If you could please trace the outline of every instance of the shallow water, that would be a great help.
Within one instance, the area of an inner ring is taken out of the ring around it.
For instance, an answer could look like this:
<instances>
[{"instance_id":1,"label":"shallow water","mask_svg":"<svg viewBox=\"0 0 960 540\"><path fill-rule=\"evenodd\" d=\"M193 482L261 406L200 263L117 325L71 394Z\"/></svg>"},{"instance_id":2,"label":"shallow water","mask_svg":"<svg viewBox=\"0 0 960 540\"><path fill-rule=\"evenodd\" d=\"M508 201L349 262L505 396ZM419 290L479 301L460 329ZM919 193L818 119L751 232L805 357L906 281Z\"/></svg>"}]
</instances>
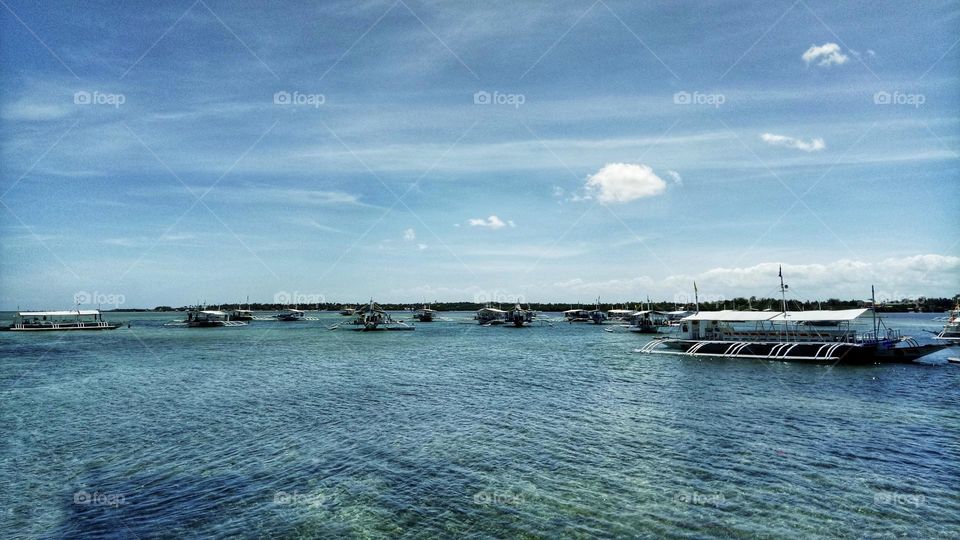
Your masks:
<instances>
[{"instance_id":1,"label":"shallow water","mask_svg":"<svg viewBox=\"0 0 960 540\"><path fill-rule=\"evenodd\" d=\"M957 348L928 357L926 364L849 367L650 356L632 352L650 338L583 325L524 328L482 327L467 321L418 324L415 332L362 333L324 329L343 318L325 313L322 321L287 323L259 321L242 328L194 329L162 327L171 314L108 315L107 319L131 321L131 327L107 332L0 335L0 537L198 537L221 536L306 537L692 537L955 537L960 535L960 367L943 363ZM919 336L938 327L930 314L889 316L888 324Z\"/></svg>"}]
</instances>

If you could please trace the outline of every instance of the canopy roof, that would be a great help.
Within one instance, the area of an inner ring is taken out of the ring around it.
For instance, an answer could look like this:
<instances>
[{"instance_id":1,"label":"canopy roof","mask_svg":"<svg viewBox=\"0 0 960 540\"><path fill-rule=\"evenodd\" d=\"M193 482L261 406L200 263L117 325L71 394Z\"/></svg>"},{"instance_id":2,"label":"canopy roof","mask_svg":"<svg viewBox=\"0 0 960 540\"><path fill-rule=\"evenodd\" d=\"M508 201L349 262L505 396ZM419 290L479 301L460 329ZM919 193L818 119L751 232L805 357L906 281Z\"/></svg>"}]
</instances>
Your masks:
<instances>
[{"instance_id":1,"label":"canopy roof","mask_svg":"<svg viewBox=\"0 0 960 540\"><path fill-rule=\"evenodd\" d=\"M636 311L635 310L627 309L612 309L608 311L608 314L613 313L620 313L629 314L636 313Z\"/></svg>"},{"instance_id":2,"label":"canopy roof","mask_svg":"<svg viewBox=\"0 0 960 540\"><path fill-rule=\"evenodd\" d=\"M24 317L51 316L90 316L100 314L99 310L76 310L72 311L50 311L28 312L18 312L17 315Z\"/></svg>"},{"instance_id":3,"label":"canopy roof","mask_svg":"<svg viewBox=\"0 0 960 540\"><path fill-rule=\"evenodd\" d=\"M714 321L737 322L760 321L783 322L849 321L857 319L869 310L865 309L851 309L847 310L821 310L780 312L768 311L738 311L734 310L712 311L702 311L683 318L684 321Z\"/></svg>"},{"instance_id":4,"label":"canopy roof","mask_svg":"<svg viewBox=\"0 0 960 540\"><path fill-rule=\"evenodd\" d=\"M222 311L216 310L200 310L199 313L201 313L209 315L215 315L226 316L227 314L228 313Z\"/></svg>"},{"instance_id":5,"label":"canopy roof","mask_svg":"<svg viewBox=\"0 0 960 540\"><path fill-rule=\"evenodd\" d=\"M502 313L506 313L506 311L504 310L488 307L484 307L477 311L480 312L489 312Z\"/></svg>"}]
</instances>

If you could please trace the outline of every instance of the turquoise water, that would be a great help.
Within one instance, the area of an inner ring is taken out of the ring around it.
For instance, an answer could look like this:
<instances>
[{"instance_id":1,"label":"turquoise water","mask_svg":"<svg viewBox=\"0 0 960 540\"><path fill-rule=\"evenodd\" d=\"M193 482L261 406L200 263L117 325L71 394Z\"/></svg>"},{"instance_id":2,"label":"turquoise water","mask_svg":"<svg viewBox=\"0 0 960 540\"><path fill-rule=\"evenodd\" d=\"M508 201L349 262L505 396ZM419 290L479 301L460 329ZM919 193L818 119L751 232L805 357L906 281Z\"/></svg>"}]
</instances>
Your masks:
<instances>
[{"instance_id":1,"label":"turquoise water","mask_svg":"<svg viewBox=\"0 0 960 540\"><path fill-rule=\"evenodd\" d=\"M323 326L343 319L326 313L320 322L281 323L256 321L247 327L214 329L164 328L170 314L111 314L108 319L131 321L131 327L102 333L0 334L0 537L126 538L240 536L244 537L475 538L526 537L917 537L940 538L960 535L960 368L943 360L960 354L956 348L929 357L925 365L839 367L642 355L631 352L649 338L579 324L517 329L453 322L418 324L415 333L325 331ZM930 314L891 316L888 324L922 337L921 328L937 329Z\"/></svg>"}]
</instances>

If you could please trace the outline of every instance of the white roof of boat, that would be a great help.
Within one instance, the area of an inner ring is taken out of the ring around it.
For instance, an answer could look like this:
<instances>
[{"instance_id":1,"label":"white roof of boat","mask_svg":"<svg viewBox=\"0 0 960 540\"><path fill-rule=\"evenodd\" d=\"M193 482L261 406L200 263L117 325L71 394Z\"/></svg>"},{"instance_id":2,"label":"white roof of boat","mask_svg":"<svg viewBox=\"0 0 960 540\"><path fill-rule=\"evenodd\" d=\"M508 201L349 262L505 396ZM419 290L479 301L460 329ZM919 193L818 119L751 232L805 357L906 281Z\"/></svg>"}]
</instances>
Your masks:
<instances>
[{"instance_id":1,"label":"white roof of boat","mask_svg":"<svg viewBox=\"0 0 960 540\"><path fill-rule=\"evenodd\" d=\"M777 313L769 320L774 321L792 321L807 322L830 321L850 321L858 318L871 310L864 308L859 309L837 310L814 310L798 312L796 311L787 311L785 317L782 312Z\"/></svg>"},{"instance_id":2,"label":"white roof of boat","mask_svg":"<svg viewBox=\"0 0 960 540\"><path fill-rule=\"evenodd\" d=\"M495 308L485 307L477 311L480 312L485 311L489 312L506 313L506 311L504 310L499 309Z\"/></svg>"},{"instance_id":3,"label":"white roof of boat","mask_svg":"<svg viewBox=\"0 0 960 540\"><path fill-rule=\"evenodd\" d=\"M632 313L636 313L636 311L635 310L627 309L612 309L608 311L608 315L610 313L624 313L628 314Z\"/></svg>"},{"instance_id":4,"label":"white roof of boat","mask_svg":"<svg viewBox=\"0 0 960 540\"><path fill-rule=\"evenodd\" d=\"M304 313L304 311L302 310L292 308L288 308L282 311L287 312L291 312L300 313Z\"/></svg>"},{"instance_id":5,"label":"white roof of boat","mask_svg":"<svg viewBox=\"0 0 960 540\"><path fill-rule=\"evenodd\" d=\"M562 312L565 313L571 313L584 312L588 312L588 310L582 308L578 308L576 309L572 309L564 311Z\"/></svg>"},{"instance_id":6,"label":"white roof of boat","mask_svg":"<svg viewBox=\"0 0 960 540\"><path fill-rule=\"evenodd\" d=\"M683 318L684 321L715 321L738 322L758 321L791 322L840 321L847 321L854 320L870 310L862 309L835 310L787 311L786 313L769 311L740 311L734 310L712 311L702 311Z\"/></svg>"},{"instance_id":7,"label":"white roof of boat","mask_svg":"<svg viewBox=\"0 0 960 540\"><path fill-rule=\"evenodd\" d=\"M20 316L34 317L37 316L84 316L95 315L99 314L99 310L74 310L72 311L50 311L28 312L16 312Z\"/></svg>"},{"instance_id":8,"label":"white roof of boat","mask_svg":"<svg viewBox=\"0 0 960 540\"><path fill-rule=\"evenodd\" d=\"M654 310L640 310L642 311L637 311L633 312L634 315L655 314L663 315L667 315L668 313L660 311Z\"/></svg>"},{"instance_id":9,"label":"white roof of boat","mask_svg":"<svg viewBox=\"0 0 960 540\"><path fill-rule=\"evenodd\" d=\"M214 315L227 315L227 313L222 311L216 310L200 310L199 313L209 314Z\"/></svg>"}]
</instances>

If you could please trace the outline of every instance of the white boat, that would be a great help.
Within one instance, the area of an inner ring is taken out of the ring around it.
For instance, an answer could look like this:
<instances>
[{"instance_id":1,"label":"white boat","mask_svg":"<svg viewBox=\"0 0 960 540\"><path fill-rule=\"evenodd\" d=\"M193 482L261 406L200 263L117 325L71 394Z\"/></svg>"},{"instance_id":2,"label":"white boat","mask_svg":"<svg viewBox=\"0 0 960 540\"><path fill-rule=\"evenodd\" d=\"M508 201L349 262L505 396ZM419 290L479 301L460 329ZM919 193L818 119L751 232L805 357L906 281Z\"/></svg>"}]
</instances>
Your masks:
<instances>
[{"instance_id":1,"label":"white boat","mask_svg":"<svg viewBox=\"0 0 960 540\"><path fill-rule=\"evenodd\" d=\"M110 330L118 328L123 325L119 323L113 323L103 320L101 312L97 310L70 310L66 311L25 311L16 313L13 323L0 329L11 331L57 331L80 330Z\"/></svg>"},{"instance_id":2,"label":"white boat","mask_svg":"<svg viewBox=\"0 0 960 540\"><path fill-rule=\"evenodd\" d=\"M960 342L960 303L958 303L953 310L950 311L945 325L939 334L935 337L940 340L955 342Z\"/></svg>"},{"instance_id":3,"label":"white boat","mask_svg":"<svg viewBox=\"0 0 960 540\"><path fill-rule=\"evenodd\" d=\"M432 322L434 318L436 311L425 305L416 311L413 317L417 320L421 322Z\"/></svg>"},{"instance_id":4,"label":"white boat","mask_svg":"<svg viewBox=\"0 0 960 540\"><path fill-rule=\"evenodd\" d=\"M913 338L901 336L899 331L886 328L870 309L763 312L728 310L696 313L680 320L679 335L653 340L638 352L702 356L827 363L847 362L856 363L895 362L908 363L947 346L940 344L919 345ZM869 329L863 329L868 315L874 322Z\"/></svg>"},{"instance_id":5,"label":"white boat","mask_svg":"<svg viewBox=\"0 0 960 540\"><path fill-rule=\"evenodd\" d=\"M504 324L506 321L507 311L491 307L492 306L486 306L486 307L479 309L476 314L475 319L482 325L487 326Z\"/></svg>"},{"instance_id":6,"label":"white boat","mask_svg":"<svg viewBox=\"0 0 960 540\"><path fill-rule=\"evenodd\" d=\"M275 315L275 318L279 321L290 322L299 321L303 320L305 316L305 312L298 309L288 308Z\"/></svg>"},{"instance_id":7,"label":"white boat","mask_svg":"<svg viewBox=\"0 0 960 540\"><path fill-rule=\"evenodd\" d=\"M638 311L630 309L612 309L607 311L607 318L612 322L621 323L625 323L630 321L633 316Z\"/></svg>"},{"instance_id":8,"label":"white boat","mask_svg":"<svg viewBox=\"0 0 960 540\"><path fill-rule=\"evenodd\" d=\"M230 321L250 321L254 320L254 315L253 311L246 309L235 309L230 312L229 317Z\"/></svg>"},{"instance_id":9,"label":"white boat","mask_svg":"<svg viewBox=\"0 0 960 540\"><path fill-rule=\"evenodd\" d=\"M568 322L591 322L590 311L585 309L578 308L572 309L562 312L564 319Z\"/></svg>"},{"instance_id":10,"label":"white boat","mask_svg":"<svg viewBox=\"0 0 960 540\"><path fill-rule=\"evenodd\" d=\"M226 312L218 310L198 310L189 311L185 326L192 328L224 327L229 326L246 326L246 322L231 320L230 314Z\"/></svg>"},{"instance_id":11,"label":"white boat","mask_svg":"<svg viewBox=\"0 0 960 540\"><path fill-rule=\"evenodd\" d=\"M528 309L523 309L520 304L516 304L513 308L506 312L505 321L507 325L515 327L521 327L530 326L534 321L537 314L535 311Z\"/></svg>"},{"instance_id":12,"label":"white boat","mask_svg":"<svg viewBox=\"0 0 960 540\"><path fill-rule=\"evenodd\" d=\"M354 308L346 306L342 306L342 307L339 312L340 315L345 316L353 316L356 310Z\"/></svg>"},{"instance_id":13,"label":"white boat","mask_svg":"<svg viewBox=\"0 0 960 540\"><path fill-rule=\"evenodd\" d=\"M663 312L652 310L635 311L629 321L628 329L632 332L644 334L654 334L659 333L661 329L669 326L669 315Z\"/></svg>"},{"instance_id":14,"label":"white boat","mask_svg":"<svg viewBox=\"0 0 960 540\"><path fill-rule=\"evenodd\" d=\"M406 324L405 322L394 320L391 315L384 310L377 304L371 300L367 305L359 307L355 310L355 318L348 323L341 323L333 326L330 329L344 328L359 331L410 331L415 330L414 326Z\"/></svg>"}]
</instances>

